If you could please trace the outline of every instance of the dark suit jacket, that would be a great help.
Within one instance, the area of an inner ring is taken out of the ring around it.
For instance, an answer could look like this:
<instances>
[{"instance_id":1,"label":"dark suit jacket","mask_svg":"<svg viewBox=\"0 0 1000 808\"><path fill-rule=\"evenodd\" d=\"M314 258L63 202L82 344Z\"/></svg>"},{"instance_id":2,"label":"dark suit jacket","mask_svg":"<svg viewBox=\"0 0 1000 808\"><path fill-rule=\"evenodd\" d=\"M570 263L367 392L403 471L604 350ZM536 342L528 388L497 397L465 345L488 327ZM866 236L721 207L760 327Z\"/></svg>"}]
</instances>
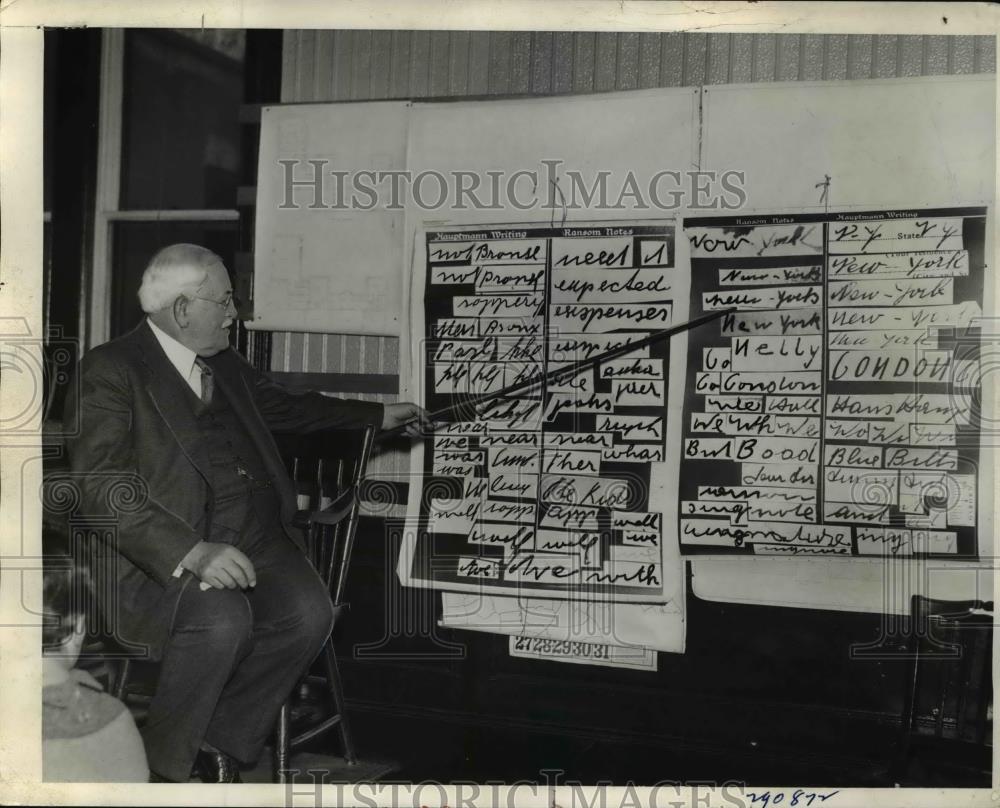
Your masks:
<instances>
[{"instance_id":1,"label":"dark suit jacket","mask_svg":"<svg viewBox=\"0 0 1000 808\"><path fill-rule=\"evenodd\" d=\"M116 551L108 555L115 568L110 573L116 583L117 611L127 634L142 640L156 619L148 612L170 607L163 596L180 561L197 542L208 538L212 520L213 498L208 457L201 442L186 383L164 353L145 320L134 331L88 352L79 366L79 397L68 399L64 416L71 469L80 485L82 515L111 517L116 536ZM229 349L208 359L217 389L221 389L255 443L281 499L281 520L289 539L302 546L301 532L290 526L295 509L295 494L270 432L303 432L331 428L360 428L369 423L382 424L382 404L335 399L315 393L292 394L251 367L236 351Z\"/></svg>"}]
</instances>

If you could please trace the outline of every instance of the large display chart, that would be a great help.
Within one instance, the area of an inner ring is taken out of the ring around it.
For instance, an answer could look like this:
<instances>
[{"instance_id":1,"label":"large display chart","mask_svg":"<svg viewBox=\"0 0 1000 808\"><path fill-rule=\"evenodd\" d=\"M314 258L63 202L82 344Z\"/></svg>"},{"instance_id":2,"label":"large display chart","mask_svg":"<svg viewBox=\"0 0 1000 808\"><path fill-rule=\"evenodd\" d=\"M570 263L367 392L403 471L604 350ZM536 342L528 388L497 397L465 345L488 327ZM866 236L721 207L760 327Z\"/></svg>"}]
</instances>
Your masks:
<instances>
[{"instance_id":1,"label":"large display chart","mask_svg":"<svg viewBox=\"0 0 1000 808\"><path fill-rule=\"evenodd\" d=\"M414 265L413 367L423 368L421 401L430 411L459 406L451 421L413 452L408 534L401 551L399 571L404 584L560 598L585 598L661 602L665 599L664 540L672 537L676 497L665 474L671 389L679 408L683 352L668 341L648 346L554 384L546 384L473 407L462 403L628 343L687 319L688 267L678 256L674 223L620 223L609 225L430 231L421 235Z\"/></svg>"},{"instance_id":2,"label":"large display chart","mask_svg":"<svg viewBox=\"0 0 1000 808\"><path fill-rule=\"evenodd\" d=\"M948 209L686 219L683 230L691 250L691 316L733 306L737 312L692 333L689 345L681 459L679 533L682 553L975 557L983 465L979 427L983 409L979 370L986 208Z\"/></svg>"}]
</instances>

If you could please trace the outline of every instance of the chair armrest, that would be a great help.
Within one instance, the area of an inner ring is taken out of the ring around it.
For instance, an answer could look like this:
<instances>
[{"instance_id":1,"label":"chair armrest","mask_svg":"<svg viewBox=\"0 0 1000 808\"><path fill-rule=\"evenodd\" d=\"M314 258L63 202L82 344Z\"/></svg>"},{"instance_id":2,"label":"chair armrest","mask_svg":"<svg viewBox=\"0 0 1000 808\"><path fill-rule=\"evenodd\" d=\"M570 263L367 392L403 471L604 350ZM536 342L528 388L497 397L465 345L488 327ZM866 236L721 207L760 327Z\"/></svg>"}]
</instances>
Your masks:
<instances>
[{"instance_id":1,"label":"chair armrest","mask_svg":"<svg viewBox=\"0 0 1000 808\"><path fill-rule=\"evenodd\" d=\"M358 493L357 488L352 486L335 499L325 508L321 510L302 510L297 512L294 518L293 523L300 527L306 528L313 524L326 525L336 525L345 519L350 513L356 502Z\"/></svg>"}]
</instances>

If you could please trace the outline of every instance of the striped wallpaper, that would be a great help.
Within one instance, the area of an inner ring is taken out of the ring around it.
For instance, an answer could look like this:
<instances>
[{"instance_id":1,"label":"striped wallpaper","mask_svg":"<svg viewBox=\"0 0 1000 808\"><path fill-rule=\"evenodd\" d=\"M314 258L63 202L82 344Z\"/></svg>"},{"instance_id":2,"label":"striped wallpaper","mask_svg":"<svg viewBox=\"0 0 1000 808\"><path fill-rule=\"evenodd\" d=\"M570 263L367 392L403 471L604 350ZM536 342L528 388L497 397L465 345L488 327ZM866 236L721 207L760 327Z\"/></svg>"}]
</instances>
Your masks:
<instances>
[{"instance_id":1,"label":"striped wallpaper","mask_svg":"<svg viewBox=\"0 0 1000 808\"><path fill-rule=\"evenodd\" d=\"M365 31L285 31L281 100L288 102L503 95L546 95L724 83L852 79L995 72L995 39L990 36L930 36L665 33Z\"/></svg>"}]
</instances>

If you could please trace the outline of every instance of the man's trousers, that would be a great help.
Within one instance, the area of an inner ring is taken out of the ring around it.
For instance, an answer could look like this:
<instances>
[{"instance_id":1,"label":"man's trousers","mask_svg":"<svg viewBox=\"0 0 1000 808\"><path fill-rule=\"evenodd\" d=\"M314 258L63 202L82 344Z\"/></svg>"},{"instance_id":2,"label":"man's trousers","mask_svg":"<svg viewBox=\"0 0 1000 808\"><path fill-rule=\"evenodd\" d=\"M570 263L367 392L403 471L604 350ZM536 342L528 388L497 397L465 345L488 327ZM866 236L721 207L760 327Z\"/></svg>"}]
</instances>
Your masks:
<instances>
[{"instance_id":1,"label":"man's trousers","mask_svg":"<svg viewBox=\"0 0 1000 808\"><path fill-rule=\"evenodd\" d=\"M204 742L246 763L255 762L274 727L281 705L321 649L333 626L333 611L328 591L301 551L284 537L266 536L254 523L254 528L234 543L254 564L257 585L251 590L200 590L198 579L188 572L170 584L164 598L176 603L165 642L158 684L143 732L150 769L168 780L187 782L199 746ZM181 587L180 594L169 592L170 587Z\"/></svg>"}]
</instances>

